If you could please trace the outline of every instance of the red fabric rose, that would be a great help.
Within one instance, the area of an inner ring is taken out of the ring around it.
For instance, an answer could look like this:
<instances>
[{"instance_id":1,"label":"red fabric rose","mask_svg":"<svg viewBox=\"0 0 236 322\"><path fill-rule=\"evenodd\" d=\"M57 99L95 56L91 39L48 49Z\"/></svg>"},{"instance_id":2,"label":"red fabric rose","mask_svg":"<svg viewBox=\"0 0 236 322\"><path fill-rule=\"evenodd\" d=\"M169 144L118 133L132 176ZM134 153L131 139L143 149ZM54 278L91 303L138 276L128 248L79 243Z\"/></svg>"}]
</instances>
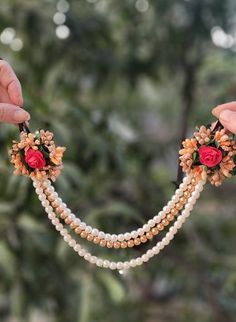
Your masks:
<instances>
[{"instance_id":1,"label":"red fabric rose","mask_svg":"<svg viewBox=\"0 0 236 322\"><path fill-rule=\"evenodd\" d=\"M210 146L204 146L204 145L199 148L199 152L200 162L205 165L209 167L213 167L220 163L222 159L222 153L220 149Z\"/></svg>"},{"instance_id":2,"label":"red fabric rose","mask_svg":"<svg viewBox=\"0 0 236 322\"><path fill-rule=\"evenodd\" d=\"M25 155L25 160L28 165L32 168L35 169L39 169L43 168L46 164L46 161L42 152L38 151L39 150L34 150L30 148L31 149L28 149Z\"/></svg>"}]
</instances>

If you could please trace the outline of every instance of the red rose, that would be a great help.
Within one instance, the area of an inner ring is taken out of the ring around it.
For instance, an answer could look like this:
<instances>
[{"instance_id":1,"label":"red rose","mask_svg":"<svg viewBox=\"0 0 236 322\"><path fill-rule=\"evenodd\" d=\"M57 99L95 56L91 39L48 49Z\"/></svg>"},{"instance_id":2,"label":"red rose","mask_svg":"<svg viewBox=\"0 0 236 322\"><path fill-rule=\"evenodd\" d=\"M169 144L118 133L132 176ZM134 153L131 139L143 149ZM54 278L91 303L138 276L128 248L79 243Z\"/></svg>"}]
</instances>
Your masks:
<instances>
[{"instance_id":1,"label":"red rose","mask_svg":"<svg viewBox=\"0 0 236 322\"><path fill-rule=\"evenodd\" d=\"M204 146L204 145L199 148L199 152L200 162L205 165L209 167L213 167L220 163L222 159L222 154L221 150L211 146Z\"/></svg>"},{"instance_id":2,"label":"red rose","mask_svg":"<svg viewBox=\"0 0 236 322\"><path fill-rule=\"evenodd\" d=\"M35 169L39 169L43 168L46 164L46 161L42 152L38 151L39 150L34 150L30 148L31 149L28 149L25 155L25 160L28 165L32 168Z\"/></svg>"}]
</instances>

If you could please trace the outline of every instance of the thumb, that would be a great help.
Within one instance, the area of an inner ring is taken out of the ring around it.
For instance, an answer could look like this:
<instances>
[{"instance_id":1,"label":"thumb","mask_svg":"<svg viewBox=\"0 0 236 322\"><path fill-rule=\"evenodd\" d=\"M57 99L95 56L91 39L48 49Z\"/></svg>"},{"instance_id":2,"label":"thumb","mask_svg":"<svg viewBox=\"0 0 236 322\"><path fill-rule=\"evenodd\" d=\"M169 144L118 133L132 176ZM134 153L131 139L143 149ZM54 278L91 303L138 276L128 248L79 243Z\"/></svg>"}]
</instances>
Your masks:
<instances>
[{"instance_id":1,"label":"thumb","mask_svg":"<svg viewBox=\"0 0 236 322\"><path fill-rule=\"evenodd\" d=\"M15 105L4 103L0 103L0 122L12 123L19 123L27 121L30 119L30 116L28 112L27 112L23 109Z\"/></svg>"},{"instance_id":2,"label":"thumb","mask_svg":"<svg viewBox=\"0 0 236 322\"><path fill-rule=\"evenodd\" d=\"M231 132L235 134L236 134L236 112L231 110L226 110L228 109L221 111L219 118L220 121L226 129L227 129Z\"/></svg>"}]
</instances>

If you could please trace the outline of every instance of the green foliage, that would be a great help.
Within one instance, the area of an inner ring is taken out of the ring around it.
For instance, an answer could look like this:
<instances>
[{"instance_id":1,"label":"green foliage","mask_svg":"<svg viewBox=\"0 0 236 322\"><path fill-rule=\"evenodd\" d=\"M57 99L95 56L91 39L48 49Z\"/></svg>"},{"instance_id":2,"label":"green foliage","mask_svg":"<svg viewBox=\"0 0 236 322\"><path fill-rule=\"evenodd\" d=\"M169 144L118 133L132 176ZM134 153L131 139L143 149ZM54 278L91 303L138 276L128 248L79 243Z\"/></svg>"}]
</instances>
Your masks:
<instances>
[{"instance_id":1,"label":"green foliage","mask_svg":"<svg viewBox=\"0 0 236 322\"><path fill-rule=\"evenodd\" d=\"M63 40L56 37L52 18L56 10L57 1L6 0L1 2L0 31L9 26L15 28L17 37L23 38L24 47L19 53L0 43L1 55L11 63L22 83L26 108L31 112L31 129L44 128L54 132L57 144L67 146L64 169L55 187L70 208L88 223L103 230L116 233L132 230L151 217L173 194L176 176L179 144L186 122L192 135L194 125L206 124L212 121L210 110L215 105L235 98L235 54L232 50L215 47L211 40L211 29L219 24L226 32L233 28L233 2L218 0L149 0L149 9L144 12L137 11L137 0L121 1L108 0L86 1L70 0L70 9L66 14L66 23L70 29L70 36ZM62 238L53 230L41 207L27 178L13 176L7 153L11 140L19 134L13 126L0 125L0 321L13 321L77 322L170 321L180 322L189 321L234 321L236 308L235 269L236 218L235 213L235 183L232 179L221 188L209 188L203 195L184 229L165 251L149 263L124 275L91 267L66 246ZM127 258L128 254L139 255L139 250L108 251L91 246L91 251L114 260Z\"/></svg>"}]
</instances>

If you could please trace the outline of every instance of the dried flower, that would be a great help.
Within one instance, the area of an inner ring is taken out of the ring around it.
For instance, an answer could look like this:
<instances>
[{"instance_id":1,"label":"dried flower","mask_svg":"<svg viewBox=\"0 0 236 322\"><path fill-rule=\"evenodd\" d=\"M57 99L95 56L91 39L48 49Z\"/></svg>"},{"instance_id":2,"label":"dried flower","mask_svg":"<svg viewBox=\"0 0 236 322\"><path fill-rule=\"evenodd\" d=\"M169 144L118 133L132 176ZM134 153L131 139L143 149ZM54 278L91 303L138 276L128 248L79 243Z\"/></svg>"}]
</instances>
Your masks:
<instances>
[{"instance_id":1,"label":"dried flower","mask_svg":"<svg viewBox=\"0 0 236 322\"><path fill-rule=\"evenodd\" d=\"M212 185L219 186L225 178L232 176L236 171L236 163L234 162L236 153L236 143L232 134L223 129L214 132L214 127L212 124L210 128L203 126L200 127L198 131L194 133L194 138L183 140L183 148L179 151L180 157L180 164L184 172L190 173L191 172L198 178L204 179L208 178Z\"/></svg>"},{"instance_id":2,"label":"dried flower","mask_svg":"<svg viewBox=\"0 0 236 322\"><path fill-rule=\"evenodd\" d=\"M14 141L13 142L12 148L9 152L11 159L11 163L13 163L15 167L14 174L20 174L41 180L41 179L48 178L55 181L57 176L58 177L63 166L62 159L65 148L63 147L56 147L53 138L53 133L47 131L42 130L31 133L21 132L20 137L20 142Z\"/></svg>"}]
</instances>

